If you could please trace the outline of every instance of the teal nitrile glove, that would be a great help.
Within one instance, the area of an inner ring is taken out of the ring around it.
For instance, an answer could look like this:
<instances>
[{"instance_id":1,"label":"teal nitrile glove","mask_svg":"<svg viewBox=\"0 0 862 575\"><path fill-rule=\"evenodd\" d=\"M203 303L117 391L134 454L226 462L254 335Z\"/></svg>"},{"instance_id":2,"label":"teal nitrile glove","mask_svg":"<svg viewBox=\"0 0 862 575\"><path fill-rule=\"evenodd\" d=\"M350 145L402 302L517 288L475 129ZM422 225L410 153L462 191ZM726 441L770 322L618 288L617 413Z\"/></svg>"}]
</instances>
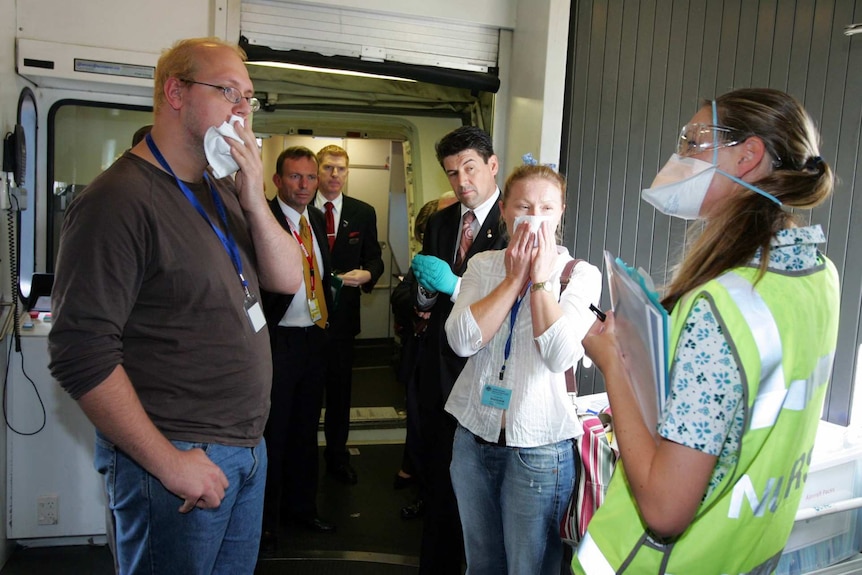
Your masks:
<instances>
[{"instance_id":1,"label":"teal nitrile glove","mask_svg":"<svg viewBox=\"0 0 862 575\"><path fill-rule=\"evenodd\" d=\"M458 276L452 272L449 266L445 261L433 256L418 254L413 259L411 264L417 281L427 290L436 292L440 292L450 295L454 292L458 280Z\"/></svg>"}]
</instances>

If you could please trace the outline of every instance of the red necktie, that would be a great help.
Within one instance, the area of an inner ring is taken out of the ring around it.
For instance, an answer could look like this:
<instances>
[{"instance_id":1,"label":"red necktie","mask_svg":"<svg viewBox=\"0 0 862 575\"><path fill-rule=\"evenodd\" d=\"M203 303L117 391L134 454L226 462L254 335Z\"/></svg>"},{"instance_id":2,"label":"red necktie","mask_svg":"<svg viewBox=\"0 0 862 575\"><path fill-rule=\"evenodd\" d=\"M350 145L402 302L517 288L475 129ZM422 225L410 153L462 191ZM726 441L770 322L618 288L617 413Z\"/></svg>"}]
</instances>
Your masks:
<instances>
[{"instance_id":1,"label":"red necktie","mask_svg":"<svg viewBox=\"0 0 862 575\"><path fill-rule=\"evenodd\" d=\"M460 242L458 254L456 258L455 265L456 270L460 268L465 259L466 254L470 247L473 241L473 233L472 224L475 219L475 215L471 210L465 213L463 218Z\"/></svg>"},{"instance_id":2,"label":"red necktie","mask_svg":"<svg viewBox=\"0 0 862 575\"><path fill-rule=\"evenodd\" d=\"M334 221L333 206L332 202L327 201L324 206L325 207L326 227L327 238L330 251L332 250L336 237Z\"/></svg>"}]
</instances>

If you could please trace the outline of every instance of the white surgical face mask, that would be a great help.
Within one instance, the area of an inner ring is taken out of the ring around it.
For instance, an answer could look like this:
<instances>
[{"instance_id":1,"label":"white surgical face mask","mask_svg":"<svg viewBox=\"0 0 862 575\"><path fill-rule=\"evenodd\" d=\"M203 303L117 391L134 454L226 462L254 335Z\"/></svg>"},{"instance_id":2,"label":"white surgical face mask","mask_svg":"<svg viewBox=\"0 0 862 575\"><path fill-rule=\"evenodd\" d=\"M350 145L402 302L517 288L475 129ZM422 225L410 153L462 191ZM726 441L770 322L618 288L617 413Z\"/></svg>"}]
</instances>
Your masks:
<instances>
[{"instance_id":1,"label":"white surgical face mask","mask_svg":"<svg viewBox=\"0 0 862 575\"><path fill-rule=\"evenodd\" d=\"M651 187L642 191L642 198L664 214L689 220L699 218L701 207L717 168L715 165L692 157L682 157L674 153L669 160L659 172L652 183Z\"/></svg>"},{"instance_id":2,"label":"white surgical face mask","mask_svg":"<svg viewBox=\"0 0 862 575\"><path fill-rule=\"evenodd\" d=\"M780 206L782 202L772 195L749 183L718 168L718 148L736 145L740 142L727 143L718 141L718 131L713 130L713 144L707 149L712 149L712 163L690 157L682 157L675 153L657 175L650 188L642 190L642 198L666 215L692 220L700 218L700 210L712 180L716 173L720 174L748 189L769 199ZM717 106L714 99L712 105L713 126L718 126Z\"/></svg>"}]
</instances>

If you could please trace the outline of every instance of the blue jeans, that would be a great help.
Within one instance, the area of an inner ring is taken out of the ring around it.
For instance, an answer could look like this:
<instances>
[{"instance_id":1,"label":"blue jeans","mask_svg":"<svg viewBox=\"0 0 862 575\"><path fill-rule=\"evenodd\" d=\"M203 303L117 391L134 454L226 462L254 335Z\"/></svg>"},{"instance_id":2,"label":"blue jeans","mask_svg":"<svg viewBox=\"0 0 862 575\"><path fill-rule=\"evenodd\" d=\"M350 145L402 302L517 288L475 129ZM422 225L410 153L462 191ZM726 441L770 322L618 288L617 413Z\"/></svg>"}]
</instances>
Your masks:
<instances>
[{"instance_id":1,"label":"blue jeans","mask_svg":"<svg viewBox=\"0 0 862 575\"><path fill-rule=\"evenodd\" d=\"M109 505L115 529L116 561L123 575L154 575L253 574L256 565L259 547L267 460L264 440L252 448L177 441L171 441L178 449L187 450L197 447L203 449L209 458L223 470L230 484L221 505L215 509L194 509L185 515L177 512L183 500L164 488L160 481L146 471L97 432L95 466L104 476Z\"/></svg>"},{"instance_id":2,"label":"blue jeans","mask_svg":"<svg viewBox=\"0 0 862 575\"><path fill-rule=\"evenodd\" d=\"M564 546L559 534L559 525L576 480L572 439L533 448L502 447L478 442L473 434L459 425L455 435L450 471L462 523L468 575L532 574L539 575L559 575Z\"/></svg>"}]
</instances>

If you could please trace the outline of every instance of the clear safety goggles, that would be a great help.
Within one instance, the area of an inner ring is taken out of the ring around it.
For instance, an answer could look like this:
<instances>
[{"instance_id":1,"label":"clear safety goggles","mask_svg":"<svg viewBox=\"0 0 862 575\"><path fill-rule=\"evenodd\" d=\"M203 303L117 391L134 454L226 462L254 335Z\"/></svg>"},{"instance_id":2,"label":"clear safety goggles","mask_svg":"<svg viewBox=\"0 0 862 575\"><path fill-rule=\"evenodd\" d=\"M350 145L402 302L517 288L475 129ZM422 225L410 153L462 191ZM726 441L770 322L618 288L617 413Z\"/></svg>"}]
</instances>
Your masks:
<instances>
[{"instance_id":1,"label":"clear safety goggles","mask_svg":"<svg viewBox=\"0 0 862 575\"><path fill-rule=\"evenodd\" d=\"M736 130L718 125L698 123L691 123L684 126L681 130L677 144L676 153L682 157L694 156L703 152L736 145L743 141L742 135Z\"/></svg>"}]
</instances>

